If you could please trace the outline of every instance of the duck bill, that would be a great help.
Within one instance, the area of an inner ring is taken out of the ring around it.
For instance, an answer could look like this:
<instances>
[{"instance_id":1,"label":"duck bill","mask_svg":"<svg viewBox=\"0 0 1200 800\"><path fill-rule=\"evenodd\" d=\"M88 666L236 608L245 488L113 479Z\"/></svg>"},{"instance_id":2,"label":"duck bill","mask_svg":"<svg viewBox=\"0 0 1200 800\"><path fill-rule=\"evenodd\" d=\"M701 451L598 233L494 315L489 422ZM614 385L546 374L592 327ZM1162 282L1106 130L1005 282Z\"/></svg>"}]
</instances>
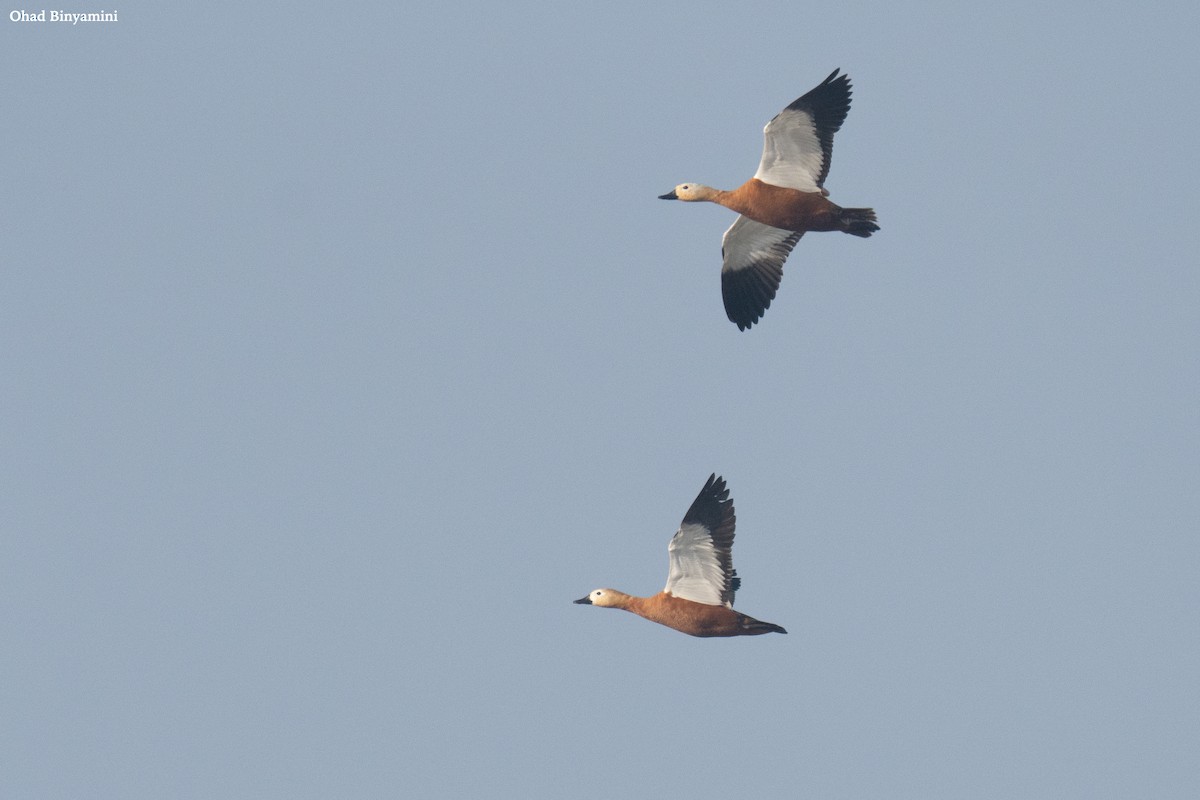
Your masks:
<instances>
[{"instance_id":1,"label":"duck bill","mask_svg":"<svg viewBox=\"0 0 1200 800\"><path fill-rule=\"evenodd\" d=\"M572 602L575 604L593 604L588 595Z\"/></svg>"},{"instance_id":2,"label":"duck bill","mask_svg":"<svg viewBox=\"0 0 1200 800\"><path fill-rule=\"evenodd\" d=\"M658 199L671 200L677 200L678 198L674 189L668 193L663 195L658 196Z\"/></svg>"}]
</instances>

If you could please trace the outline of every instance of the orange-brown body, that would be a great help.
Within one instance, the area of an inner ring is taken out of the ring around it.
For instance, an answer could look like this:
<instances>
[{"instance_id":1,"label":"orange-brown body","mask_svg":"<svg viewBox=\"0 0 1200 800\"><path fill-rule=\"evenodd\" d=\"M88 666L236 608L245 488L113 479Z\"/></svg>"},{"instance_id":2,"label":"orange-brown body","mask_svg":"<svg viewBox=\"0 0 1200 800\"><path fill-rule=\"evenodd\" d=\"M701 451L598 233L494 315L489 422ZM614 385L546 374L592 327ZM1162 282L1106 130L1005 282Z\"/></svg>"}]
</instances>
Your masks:
<instances>
[{"instance_id":1,"label":"orange-brown body","mask_svg":"<svg viewBox=\"0 0 1200 800\"><path fill-rule=\"evenodd\" d=\"M675 597L664 592L648 597L629 596L614 590L605 590L610 595L606 605L628 611L681 632L698 637L725 637L745 635L757 635L772 632L787 633L782 627L757 620L725 606L709 605Z\"/></svg>"},{"instance_id":2,"label":"orange-brown body","mask_svg":"<svg viewBox=\"0 0 1200 800\"><path fill-rule=\"evenodd\" d=\"M768 184L754 177L732 191L718 190L710 200L761 223L786 230L801 232L815 231L819 232L847 230L847 223L842 214L843 208L828 200L823 192L808 192Z\"/></svg>"}]
</instances>

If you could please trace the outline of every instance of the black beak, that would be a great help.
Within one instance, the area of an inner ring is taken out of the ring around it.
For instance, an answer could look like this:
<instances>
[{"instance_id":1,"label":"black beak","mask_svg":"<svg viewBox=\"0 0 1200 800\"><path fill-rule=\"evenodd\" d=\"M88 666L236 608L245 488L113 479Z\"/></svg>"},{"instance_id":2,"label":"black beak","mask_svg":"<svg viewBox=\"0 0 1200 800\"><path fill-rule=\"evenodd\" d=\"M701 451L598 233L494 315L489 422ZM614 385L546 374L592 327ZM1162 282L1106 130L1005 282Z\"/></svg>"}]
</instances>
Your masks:
<instances>
[{"instance_id":1,"label":"black beak","mask_svg":"<svg viewBox=\"0 0 1200 800\"><path fill-rule=\"evenodd\" d=\"M658 196L658 199L671 200L677 200L678 198L675 191L673 190L666 194Z\"/></svg>"},{"instance_id":2,"label":"black beak","mask_svg":"<svg viewBox=\"0 0 1200 800\"><path fill-rule=\"evenodd\" d=\"M574 604L592 604L589 595L584 597L573 601Z\"/></svg>"}]
</instances>

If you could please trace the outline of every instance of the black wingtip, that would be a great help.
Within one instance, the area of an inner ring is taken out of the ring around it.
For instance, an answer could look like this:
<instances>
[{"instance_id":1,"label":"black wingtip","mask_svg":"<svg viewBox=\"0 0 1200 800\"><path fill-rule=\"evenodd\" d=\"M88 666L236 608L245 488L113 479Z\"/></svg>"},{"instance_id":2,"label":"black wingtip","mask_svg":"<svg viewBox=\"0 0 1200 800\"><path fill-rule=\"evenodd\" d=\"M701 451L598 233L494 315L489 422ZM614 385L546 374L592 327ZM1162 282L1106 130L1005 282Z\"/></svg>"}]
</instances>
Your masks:
<instances>
[{"instance_id":1,"label":"black wingtip","mask_svg":"<svg viewBox=\"0 0 1200 800\"><path fill-rule=\"evenodd\" d=\"M724 478L713 473L702 488L689 508L683 520L684 524L694 523L702 525L715 535L728 515L730 524L733 520L732 500L729 499L729 491Z\"/></svg>"},{"instance_id":2,"label":"black wingtip","mask_svg":"<svg viewBox=\"0 0 1200 800\"><path fill-rule=\"evenodd\" d=\"M782 267L773 264L762 263L738 270L722 272L722 297L728 319L737 325L740 331L745 331L761 320L774 299L782 278Z\"/></svg>"}]
</instances>

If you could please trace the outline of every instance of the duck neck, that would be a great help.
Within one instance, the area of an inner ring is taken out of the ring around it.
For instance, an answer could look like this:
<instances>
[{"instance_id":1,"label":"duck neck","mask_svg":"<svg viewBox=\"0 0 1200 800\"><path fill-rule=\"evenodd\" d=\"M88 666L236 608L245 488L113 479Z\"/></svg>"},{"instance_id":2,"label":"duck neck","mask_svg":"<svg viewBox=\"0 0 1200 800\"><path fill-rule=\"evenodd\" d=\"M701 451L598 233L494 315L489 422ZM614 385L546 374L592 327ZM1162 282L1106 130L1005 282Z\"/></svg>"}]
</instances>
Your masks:
<instances>
[{"instance_id":1,"label":"duck neck","mask_svg":"<svg viewBox=\"0 0 1200 800\"><path fill-rule=\"evenodd\" d=\"M614 589L605 589L603 601L601 607L608 608L612 608L629 611L640 614L641 604L647 599L629 595Z\"/></svg>"},{"instance_id":2,"label":"duck neck","mask_svg":"<svg viewBox=\"0 0 1200 800\"><path fill-rule=\"evenodd\" d=\"M732 193L728 191L711 187L704 186L697 192L700 200L727 206L727 202Z\"/></svg>"}]
</instances>

